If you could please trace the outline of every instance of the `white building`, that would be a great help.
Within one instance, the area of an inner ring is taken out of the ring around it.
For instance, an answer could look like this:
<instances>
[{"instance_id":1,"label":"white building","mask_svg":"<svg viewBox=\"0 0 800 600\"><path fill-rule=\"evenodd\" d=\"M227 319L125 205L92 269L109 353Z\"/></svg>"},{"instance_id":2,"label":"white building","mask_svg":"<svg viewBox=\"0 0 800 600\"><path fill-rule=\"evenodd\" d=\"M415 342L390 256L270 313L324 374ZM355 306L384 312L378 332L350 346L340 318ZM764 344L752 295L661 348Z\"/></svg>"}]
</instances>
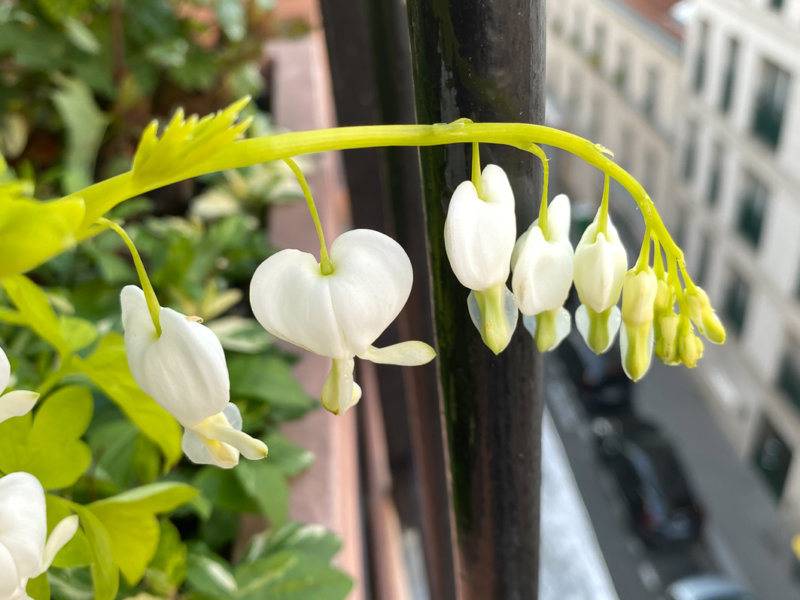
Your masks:
<instances>
[{"instance_id":1,"label":"white building","mask_svg":"<svg viewBox=\"0 0 800 600\"><path fill-rule=\"evenodd\" d=\"M697 370L698 379L707 384L710 404L741 457L760 469L779 502L782 513L795 528L800 528L800 90L795 82L800 78L800 0L698 0L687 32L682 86L686 91L686 108L678 140L680 172L685 181L679 192L686 224L685 247L691 271L708 291L729 329L729 342L722 348L707 348L706 364Z\"/></svg>"},{"instance_id":2,"label":"white building","mask_svg":"<svg viewBox=\"0 0 800 600\"><path fill-rule=\"evenodd\" d=\"M643 183L686 252L691 274L709 293L729 329L729 341L722 348L706 344L706 357L693 373L705 393L709 405L741 457L760 470L790 524L800 530L800 90L794 82L800 78L800 0L562 0L548 5L548 96L562 115L562 126L615 150L617 160ZM601 193L602 177L574 158L560 160L559 176L574 200L596 208ZM613 205L618 223L629 230L631 240L641 239L642 221L628 195L617 187Z\"/></svg>"}]
</instances>

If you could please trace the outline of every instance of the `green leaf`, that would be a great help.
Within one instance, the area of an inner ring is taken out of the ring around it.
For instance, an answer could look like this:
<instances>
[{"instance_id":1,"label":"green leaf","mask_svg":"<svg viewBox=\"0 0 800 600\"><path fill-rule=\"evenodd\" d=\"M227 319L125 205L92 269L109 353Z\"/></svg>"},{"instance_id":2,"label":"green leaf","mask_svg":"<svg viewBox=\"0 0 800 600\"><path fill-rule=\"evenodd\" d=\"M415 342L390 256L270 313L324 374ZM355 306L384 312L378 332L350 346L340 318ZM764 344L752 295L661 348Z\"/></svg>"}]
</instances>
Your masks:
<instances>
[{"instance_id":1,"label":"green leaf","mask_svg":"<svg viewBox=\"0 0 800 600\"><path fill-rule=\"evenodd\" d=\"M77 232L83 220L85 212L84 201L80 198L73 198L44 202L23 198L11 199L0 196L0 264L0 278L18 274L29 270L74 244Z\"/></svg>"},{"instance_id":2,"label":"green leaf","mask_svg":"<svg viewBox=\"0 0 800 600\"><path fill-rule=\"evenodd\" d=\"M242 487L246 492L258 505L261 512L273 525L278 526L286 522L288 515L289 487L283 474L278 468L272 465L267 461L243 461L233 470Z\"/></svg>"},{"instance_id":3,"label":"green leaf","mask_svg":"<svg viewBox=\"0 0 800 600\"><path fill-rule=\"evenodd\" d=\"M95 596L90 573L88 569L53 569L48 572L48 578L52 591L53 597L59 600L95 600Z\"/></svg>"},{"instance_id":4,"label":"green leaf","mask_svg":"<svg viewBox=\"0 0 800 600\"><path fill-rule=\"evenodd\" d=\"M113 497L93 503L87 507L104 526L109 536L110 547L114 560L128 583L134 585L141 579L147 566L156 553L160 532L159 524L155 514L169 511L193 498L198 492L186 484L162 482L135 488Z\"/></svg>"},{"instance_id":5,"label":"green leaf","mask_svg":"<svg viewBox=\"0 0 800 600\"><path fill-rule=\"evenodd\" d=\"M98 332L93 323L87 320L67 315L60 315L59 322L61 335L65 342L70 352L75 352L88 346L94 342L98 336Z\"/></svg>"},{"instance_id":6,"label":"green leaf","mask_svg":"<svg viewBox=\"0 0 800 600\"><path fill-rule=\"evenodd\" d=\"M139 388L130 373L124 348L123 336L112 332L103 337L94 353L86 359L75 359L76 367L88 376L123 412L142 432L160 448L165 457L165 470L170 468L182 457L181 442L181 428L175 419Z\"/></svg>"},{"instance_id":7,"label":"green leaf","mask_svg":"<svg viewBox=\"0 0 800 600\"><path fill-rule=\"evenodd\" d=\"M59 489L73 485L86 470L91 462L91 453L88 446L80 438L90 423L93 410L93 401L90 393L85 387L69 386L58 390L41 402L32 423L26 418L10 419L0 425L0 469L4 472L25 471L37 477L45 489Z\"/></svg>"},{"instance_id":8,"label":"green leaf","mask_svg":"<svg viewBox=\"0 0 800 600\"><path fill-rule=\"evenodd\" d=\"M79 529L73 537L59 552L53 562L53 567L67 568L88 566L91 562L89 546L83 529ZM47 518L48 535L57 524L67 517L73 514L70 502L52 494L45 494Z\"/></svg>"},{"instance_id":9,"label":"green leaf","mask_svg":"<svg viewBox=\"0 0 800 600\"><path fill-rule=\"evenodd\" d=\"M235 572L239 590L237 597L242 600L337 600L344 599L352 588L352 580L344 573L324 562L301 553L287 550L241 566Z\"/></svg>"},{"instance_id":10,"label":"green leaf","mask_svg":"<svg viewBox=\"0 0 800 600\"><path fill-rule=\"evenodd\" d=\"M95 55L99 53L101 49L100 43L91 30L80 21L73 18L66 18L63 23L65 30L66 37L78 48L89 54Z\"/></svg>"},{"instance_id":11,"label":"green leaf","mask_svg":"<svg viewBox=\"0 0 800 600\"><path fill-rule=\"evenodd\" d=\"M90 569L94 586L95 600L114 600L119 586L119 570L112 554L110 535L106 528L90 509L72 502L71 507L79 516L81 528L85 534L89 549L91 560Z\"/></svg>"},{"instance_id":12,"label":"green leaf","mask_svg":"<svg viewBox=\"0 0 800 600\"><path fill-rule=\"evenodd\" d=\"M307 395L291 372L290 366L284 358L274 356L238 355L230 357L228 361L232 396L250 398L268 403L271 409L281 411L288 418L299 418L315 406L314 401Z\"/></svg>"},{"instance_id":13,"label":"green leaf","mask_svg":"<svg viewBox=\"0 0 800 600\"><path fill-rule=\"evenodd\" d=\"M218 337L223 347L227 350L243 353L253 354L262 352L273 344L273 337L253 319L236 316L227 316L205 323Z\"/></svg>"},{"instance_id":14,"label":"green leaf","mask_svg":"<svg viewBox=\"0 0 800 600\"><path fill-rule=\"evenodd\" d=\"M236 42L240 41L244 38L246 31L246 16L243 4L238 0L219 0L216 4L218 23L229 40Z\"/></svg>"},{"instance_id":15,"label":"green leaf","mask_svg":"<svg viewBox=\"0 0 800 600\"><path fill-rule=\"evenodd\" d=\"M187 549L181 538L179 531L168 519L161 519L160 524L160 534L158 547L154 556L146 571L146 575L148 583L155 593L165 597L175 596L174 592L185 580L187 572Z\"/></svg>"},{"instance_id":16,"label":"green leaf","mask_svg":"<svg viewBox=\"0 0 800 600\"><path fill-rule=\"evenodd\" d=\"M280 528L258 534L252 540L247 552L243 558L243 562L252 562L256 560L281 551L290 550L302 553L325 562L329 562L341 548L341 542L337 536L320 525L307 525L295 522L290 522Z\"/></svg>"},{"instance_id":17,"label":"green leaf","mask_svg":"<svg viewBox=\"0 0 800 600\"><path fill-rule=\"evenodd\" d=\"M28 581L26 588L27 594L34 600L50 600L50 588L46 573L43 573L35 578Z\"/></svg>"},{"instance_id":18,"label":"green leaf","mask_svg":"<svg viewBox=\"0 0 800 600\"><path fill-rule=\"evenodd\" d=\"M61 330L61 324L42 289L22 274L2 279L2 284L9 297L25 319L27 326L55 348L63 358L70 354L69 345L62 335Z\"/></svg>"},{"instance_id":19,"label":"green leaf","mask_svg":"<svg viewBox=\"0 0 800 600\"><path fill-rule=\"evenodd\" d=\"M60 75L56 79L59 88L52 96L55 107L66 129L66 146L64 160L64 174L61 185L66 193L72 193L90 185L93 180L94 164L108 121L106 115L97 107L92 93L87 84L76 78L70 78Z\"/></svg>"},{"instance_id":20,"label":"green leaf","mask_svg":"<svg viewBox=\"0 0 800 600\"><path fill-rule=\"evenodd\" d=\"M186 580L191 588L216 599L229 599L234 597L238 598L236 580L230 570L229 565L220 558L212 553L201 544L193 544L190 548L187 558L187 575Z\"/></svg>"},{"instance_id":21,"label":"green leaf","mask_svg":"<svg viewBox=\"0 0 800 600\"><path fill-rule=\"evenodd\" d=\"M310 451L290 441L280 434L276 433L268 436L263 440L267 445L269 449L269 463L281 471L285 476L290 477L297 475L311 466L314 461L314 454Z\"/></svg>"},{"instance_id":22,"label":"green leaf","mask_svg":"<svg viewBox=\"0 0 800 600\"><path fill-rule=\"evenodd\" d=\"M192 485L199 489L204 497L208 498L213 505L236 512L244 512L255 513L259 512L259 507L249 496L240 483L238 478L234 473L236 469L230 470L225 470L214 467L207 466L201 468L192 481Z\"/></svg>"}]
</instances>

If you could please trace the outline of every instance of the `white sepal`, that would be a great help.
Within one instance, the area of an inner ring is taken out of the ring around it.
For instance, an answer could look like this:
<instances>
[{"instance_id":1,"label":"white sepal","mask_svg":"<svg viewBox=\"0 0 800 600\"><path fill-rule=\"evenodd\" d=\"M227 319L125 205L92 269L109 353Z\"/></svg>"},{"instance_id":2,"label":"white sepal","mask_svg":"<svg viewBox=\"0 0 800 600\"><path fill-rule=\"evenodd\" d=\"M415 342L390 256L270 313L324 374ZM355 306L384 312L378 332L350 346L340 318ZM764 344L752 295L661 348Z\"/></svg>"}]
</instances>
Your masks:
<instances>
[{"instance_id":1,"label":"white sepal","mask_svg":"<svg viewBox=\"0 0 800 600\"><path fill-rule=\"evenodd\" d=\"M471 181L462 182L456 189L449 204L444 230L445 249L452 269L461 284L469 289L478 291L487 289L505 282L508 277L511 257L516 237L515 202L513 192L505 172L498 165L487 165L483 170L481 179L482 193L481 197Z\"/></svg>"},{"instance_id":2,"label":"white sepal","mask_svg":"<svg viewBox=\"0 0 800 600\"><path fill-rule=\"evenodd\" d=\"M28 413L32 409L39 397L38 393L22 390L16 390L0 396L0 423L10 418L22 416Z\"/></svg>"}]
</instances>

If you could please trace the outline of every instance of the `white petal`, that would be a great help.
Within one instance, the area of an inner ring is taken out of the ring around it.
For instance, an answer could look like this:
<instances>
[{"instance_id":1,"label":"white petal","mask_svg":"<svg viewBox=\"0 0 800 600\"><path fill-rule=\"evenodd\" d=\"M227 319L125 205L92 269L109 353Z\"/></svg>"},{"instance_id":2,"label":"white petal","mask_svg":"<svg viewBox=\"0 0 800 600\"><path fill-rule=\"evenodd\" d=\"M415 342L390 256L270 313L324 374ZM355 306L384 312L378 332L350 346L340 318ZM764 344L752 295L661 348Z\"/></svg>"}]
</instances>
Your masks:
<instances>
[{"instance_id":1,"label":"white petal","mask_svg":"<svg viewBox=\"0 0 800 600\"><path fill-rule=\"evenodd\" d=\"M354 359L334 359L328 376L324 384L321 396L321 402L326 409L334 414L343 414L358 402L361 396L361 388L353 380Z\"/></svg>"},{"instance_id":2,"label":"white petal","mask_svg":"<svg viewBox=\"0 0 800 600\"><path fill-rule=\"evenodd\" d=\"M391 364L405 366L416 366L426 364L435 358L436 354L435 350L431 346L420 341L406 341L382 348L378 348L371 346L358 357L379 364Z\"/></svg>"},{"instance_id":3,"label":"white petal","mask_svg":"<svg viewBox=\"0 0 800 600\"><path fill-rule=\"evenodd\" d=\"M572 282L573 260L571 245L566 240L549 242L544 239L541 229L537 226L531 226L523 245L519 251L512 279L512 288L521 312L526 315L534 315L544 311L554 310L562 306L567 299Z\"/></svg>"},{"instance_id":4,"label":"white petal","mask_svg":"<svg viewBox=\"0 0 800 600\"><path fill-rule=\"evenodd\" d=\"M267 457L268 451L266 445L262 442L241 431L242 425L241 415L237 406L230 402L222 412L207 419L193 428L185 430L182 445L184 452L189 459L198 464L212 464L225 468L230 468L238 464L239 453L252 460L256 460Z\"/></svg>"},{"instance_id":5,"label":"white petal","mask_svg":"<svg viewBox=\"0 0 800 600\"><path fill-rule=\"evenodd\" d=\"M10 418L22 416L30 412L39 397L38 393L22 390L10 392L0 396L0 423Z\"/></svg>"},{"instance_id":6,"label":"white petal","mask_svg":"<svg viewBox=\"0 0 800 600\"><path fill-rule=\"evenodd\" d=\"M473 290L483 290L505 282L508 278L511 256L516 238L516 226L513 191L503 170L495 165L487 165L482 174L483 199L479 198L473 184L469 181L462 182L456 189L450 202L444 228L445 249L454 273L463 286Z\"/></svg>"},{"instance_id":7,"label":"white petal","mask_svg":"<svg viewBox=\"0 0 800 600\"><path fill-rule=\"evenodd\" d=\"M548 218L548 231L551 240L564 240L569 238L569 230L571 222L571 212L569 198L564 194L559 194L549 203L547 212Z\"/></svg>"},{"instance_id":8,"label":"white petal","mask_svg":"<svg viewBox=\"0 0 800 600\"><path fill-rule=\"evenodd\" d=\"M4 546L12 555L20 578L34 577L38 574L44 552L46 532L46 513L44 491L38 480L28 473L15 472L0 479L0 545Z\"/></svg>"},{"instance_id":9,"label":"white petal","mask_svg":"<svg viewBox=\"0 0 800 600\"><path fill-rule=\"evenodd\" d=\"M143 292L134 286L125 286L121 296L126 352L130 368L136 382L142 389L186 427L190 427L206 418L222 411L229 401L229 378L223 349L218 339L210 329L169 308L161 308L159 316L162 333L156 340Z\"/></svg>"},{"instance_id":10,"label":"white petal","mask_svg":"<svg viewBox=\"0 0 800 600\"><path fill-rule=\"evenodd\" d=\"M348 349L348 356L358 355L365 351L399 314L408 299L413 281L413 272L409 258L400 245L390 237L375 231L362 229L345 232L333 242L330 253L335 271L329 278L331 301L336 318Z\"/></svg>"},{"instance_id":11,"label":"white petal","mask_svg":"<svg viewBox=\"0 0 800 600\"><path fill-rule=\"evenodd\" d=\"M621 290L624 276L627 269L627 254L619 239L613 240L600 233L595 238L584 236L575 251L574 270L575 285L582 303L587 305L596 312L602 312L618 302ZM597 228L594 223L586 230Z\"/></svg>"},{"instance_id":12,"label":"white petal","mask_svg":"<svg viewBox=\"0 0 800 600\"><path fill-rule=\"evenodd\" d=\"M17 571L13 556L7 548L0 542L0 599L14 598L19 591L20 577Z\"/></svg>"},{"instance_id":13,"label":"white petal","mask_svg":"<svg viewBox=\"0 0 800 600\"><path fill-rule=\"evenodd\" d=\"M77 531L79 524L79 519L77 515L71 515L58 523L52 531L46 542L41 564L39 574L47 570L50 566L58 553L66 543L70 541Z\"/></svg>"},{"instance_id":14,"label":"white petal","mask_svg":"<svg viewBox=\"0 0 800 600\"><path fill-rule=\"evenodd\" d=\"M0 393L7 388L9 383L10 377L10 364L8 359L5 353L1 347L0 350Z\"/></svg>"},{"instance_id":15,"label":"white petal","mask_svg":"<svg viewBox=\"0 0 800 600\"><path fill-rule=\"evenodd\" d=\"M400 245L389 237L373 230L353 230L343 234L332 244L330 254L335 272L324 276L313 256L296 250L284 250L270 257L258 267L251 282L250 295L251 307L259 323L272 334L321 355L336 358L350 358L366 350L369 346L397 316L407 299L411 289L413 275L409 259Z\"/></svg>"}]
</instances>

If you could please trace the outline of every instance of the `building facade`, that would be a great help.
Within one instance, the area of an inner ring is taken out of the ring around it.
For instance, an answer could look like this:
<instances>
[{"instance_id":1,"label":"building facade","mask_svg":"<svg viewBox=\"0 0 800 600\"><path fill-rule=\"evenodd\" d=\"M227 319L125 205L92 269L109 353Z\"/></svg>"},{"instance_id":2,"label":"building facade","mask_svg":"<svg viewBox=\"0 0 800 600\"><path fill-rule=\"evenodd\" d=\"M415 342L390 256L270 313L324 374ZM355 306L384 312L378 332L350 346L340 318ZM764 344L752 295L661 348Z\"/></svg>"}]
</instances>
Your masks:
<instances>
[{"instance_id":1,"label":"building facade","mask_svg":"<svg viewBox=\"0 0 800 600\"><path fill-rule=\"evenodd\" d=\"M706 343L706 357L692 374L712 411L741 458L760 471L788 523L800 530L800 90L795 82L800 76L800 0L563 0L548 5L548 96L560 117L560 125L616 151L616 159L644 185L686 252L691 274L708 292L729 330L729 342L719 348ZM590 219L601 197L602 176L572 157L559 159L557 174L576 206L584 205ZM623 190L613 188L615 219L631 240L641 239L643 224L634 203Z\"/></svg>"}]
</instances>

